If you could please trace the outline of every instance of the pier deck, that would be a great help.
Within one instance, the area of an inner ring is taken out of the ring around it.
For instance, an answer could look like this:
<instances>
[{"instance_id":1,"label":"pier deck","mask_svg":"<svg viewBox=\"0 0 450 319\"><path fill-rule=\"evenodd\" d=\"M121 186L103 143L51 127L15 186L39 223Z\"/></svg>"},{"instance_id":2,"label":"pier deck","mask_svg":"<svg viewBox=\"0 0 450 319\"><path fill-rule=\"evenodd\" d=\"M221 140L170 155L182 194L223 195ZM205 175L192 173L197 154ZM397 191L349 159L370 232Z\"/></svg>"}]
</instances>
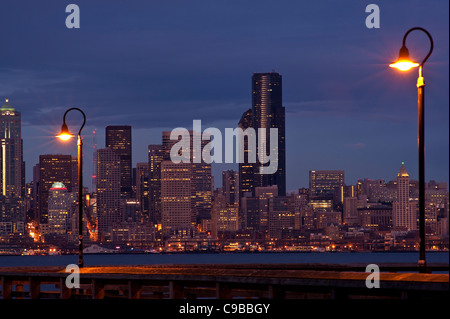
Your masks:
<instances>
[{"instance_id":1,"label":"pier deck","mask_svg":"<svg viewBox=\"0 0 450 319\"><path fill-rule=\"evenodd\" d=\"M204 265L189 265L117 266L88 266L80 270L80 288L67 288L65 279L69 276L64 267L28 267L0 268L1 288L1 298L6 299L97 299L112 298L145 299L189 299L206 298L229 299L234 298L295 299L306 298L319 299L378 298L401 299L417 298L422 299L443 299L449 297L449 285L448 264L440 264L428 265L432 272L438 271L448 273L417 273L417 265L407 264L380 264L380 288L366 288L366 279L369 274L365 272L366 265L359 264L343 265L307 264L246 264Z\"/></svg>"}]
</instances>

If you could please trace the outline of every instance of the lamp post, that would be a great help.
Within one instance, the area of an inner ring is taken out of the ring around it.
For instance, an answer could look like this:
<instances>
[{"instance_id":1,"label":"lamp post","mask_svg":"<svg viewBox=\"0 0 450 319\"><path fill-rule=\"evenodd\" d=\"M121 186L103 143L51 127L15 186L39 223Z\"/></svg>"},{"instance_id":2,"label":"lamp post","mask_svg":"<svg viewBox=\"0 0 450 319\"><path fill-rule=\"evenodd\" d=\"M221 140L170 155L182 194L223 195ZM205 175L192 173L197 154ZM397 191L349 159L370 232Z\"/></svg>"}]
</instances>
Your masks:
<instances>
[{"instance_id":1,"label":"lamp post","mask_svg":"<svg viewBox=\"0 0 450 319\"><path fill-rule=\"evenodd\" d=\"M425 245L425 148L424 125L424 94L425 84L423 74L423 67L433 50L433 40L429 32L423 28L419 27L415 27L410 29L405 33L400 51L398 60L395 62L390 64L389 66L404 71L410 70L413 67L419 67L419 74L417 82L418 94L418 138L419 160L419 232L420 242L418 267L419 265L419 272L426 272ZM428 37L430 41L430 48L428 53L421 63L411 61L409 57L409 52L405 44L407 36L414 30L418 30L424 32Z\"/></svg>"},{"instance_id":2,"label":"lamp post","mask_svg":"<svg viewBox=\"0 0 450 319\"><path fill-rule=\"evenodd\" d=\"M80 112L83 116L83 123L78 133L77 143L78 153L78 200L79 204L78 219L79 228L78 241L78 248L79 252L78 265L81 269L84 265L83 254L83 192L82 194L83 188L82 159L82 145L81 132L84 126L86 121L86 117L84 113L81 109L77 108L69 108L64 114L63 118L63 122L60 134L56 136L65 141L75 136L70 133L66 124L66 116L69 111L76 110Z\"/></svg>"}]
</instances>

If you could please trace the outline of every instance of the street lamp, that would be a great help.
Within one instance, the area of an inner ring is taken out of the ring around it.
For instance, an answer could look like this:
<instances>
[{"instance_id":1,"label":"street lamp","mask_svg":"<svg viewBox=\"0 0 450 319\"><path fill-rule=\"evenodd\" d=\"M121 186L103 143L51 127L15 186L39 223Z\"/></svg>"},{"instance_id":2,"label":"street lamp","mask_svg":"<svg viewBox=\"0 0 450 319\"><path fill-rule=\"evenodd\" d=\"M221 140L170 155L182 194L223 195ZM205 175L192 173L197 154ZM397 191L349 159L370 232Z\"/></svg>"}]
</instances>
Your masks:
<instances>
[{"instance_id":1,"label":"street lamp","mask_svg":"<svg viewBox=\"0 0 450 319\"><path fill-rule=\"evenodd\" d=\"M75 136L70 133L66 124L66 116L68 112L72 110L76 110L80 112L83 116L83 123L80 129L79 129L77 142L78 150L78 202L79 210L78 221L79 225L78 246L79 254L78 265L80 268L84 266L83 253L83 192L82 194L83 189L82 160L82 145L81 132L84 126L86 121L86 117L84 113L81 109L77 108L69 108L64 114L63 118L63 122L60 134L56 136L65 141L66 141Z\"/></svg>"},{"instance_id":2,"label":"street lamp","mask_svg":"<svg viewBox=\"0 0 450 319\"><path fill-rule=\"evenodd\" d=\"M425 158L424 119L424 92L425 84L423 74L423 66L433 51L433 40L429 32L423 28L419 27L413 27L404 34L402 46L400 50L399 57L397 61L388 65L391 67L396 68L402 71L407 71L414 67L419 67L419 74L417 82L418 94L418 138L419 160L419 234L420 238L419 259L418 264L419 268L419 272L426 272L425 245L425 164L424 166ZM430 48L428 53L421 63L411 61L409 57L409 52L405 44L408 34L416 29L424 32L428 37L430 41Z\"/></svg>"}]
</instances>

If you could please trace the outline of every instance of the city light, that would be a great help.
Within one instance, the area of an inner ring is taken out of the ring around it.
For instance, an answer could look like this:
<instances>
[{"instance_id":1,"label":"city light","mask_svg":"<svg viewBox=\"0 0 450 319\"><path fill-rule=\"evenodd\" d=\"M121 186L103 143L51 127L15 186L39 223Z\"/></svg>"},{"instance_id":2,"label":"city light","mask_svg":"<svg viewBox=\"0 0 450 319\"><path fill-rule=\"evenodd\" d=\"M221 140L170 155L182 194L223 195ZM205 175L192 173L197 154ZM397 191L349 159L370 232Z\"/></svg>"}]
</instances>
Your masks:
<instances>
[{"instance_id":1,"label":"city light","mask_svg":"<svg viewBox=\"0 0 450 319\"><path fill-rule=\"evenodd\" d=\"M64 141L66 141L73 137L74 137L74 135L70 133L66 124L64 122L61 129L61 132L56 136L59 138Z\"/></svg>"},{"instance_id":2,"label":"city light","mask_svg":"<svg viewBox=\"0 0 450 319\"><path fill-rule=\"evenodd\" d=\"M420 64L416 62L414 62L410 59L409 52L404 43L399 52L399 57L397 61L390 64L389 65L390 67L395 68L401 71L407 71L414 67L418 67Z\"/></svg>"},{"instance_id":3,"label":"city light","mask_svg":"<svg viewBox=\"0 0 450 319\"><path fill-rule=\"evenodd\" d=\"M66 115L71 111L75 110L82 114L83 118L83 122L78 132L77 145L77 149L78 155L77 159L78 171L78 232L79 230L78 239L78 267L82 268L84 264L83 249L83 187L82 160L83 156L82 147L83 143L81 137L81 132L86 122L86 117L84 112L78 108L74 107L68 109L63 116L63 122L60 133L57 137L65 141L74 136L70 133L66 124Z\"/></svg>"},{"instance_id":4,"label":"city light","mask_svg":"<svg viewBox=\"0 0 450 319\"><path fill-rule=\"evenodd\" d=\"M408 61L402 60L404 61L397 61L389 65L390 67L395 68L401 71L407 71L414 67L418 67L419 65L419 63Z\"/></svg>"},{"instance_id":5,"label":"city light","mask_svg":"<svg viewBox=\"0 0 450 319\"><path fill-rule=\"evenodd\" d=\"M418 215L420 244L419 249L419 260L418 264L421 272L426 272L426 266L425 253L426 249L425 222L425 133L425 102L424 98L425 84L423 73L423 66L433 51L434 44L432 36L426 29L419 27L415 27L408 30L403 37L402 46L399 53L399 58L397 62L389 65L403 71L407 71L413 67L419 66L419 72L417 81L418 107L418 143L419 175L419 211ZM421 31L427 35L430 45L428 53L420 64L411 61L409 57L409 52L405 45L407 37L411 32L416 30Z\"/></svg>"}]
</instances>

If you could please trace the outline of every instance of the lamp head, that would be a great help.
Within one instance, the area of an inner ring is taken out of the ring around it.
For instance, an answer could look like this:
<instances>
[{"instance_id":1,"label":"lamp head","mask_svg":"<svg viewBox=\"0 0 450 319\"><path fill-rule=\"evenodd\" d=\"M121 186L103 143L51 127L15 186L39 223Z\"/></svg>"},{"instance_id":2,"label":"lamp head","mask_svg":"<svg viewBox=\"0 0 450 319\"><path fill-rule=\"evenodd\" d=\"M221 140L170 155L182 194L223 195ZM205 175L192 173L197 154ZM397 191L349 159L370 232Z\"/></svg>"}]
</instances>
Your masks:
<instances>
[{"instance_id":1,"label":"lamp head","mask_svg":"<svg viewBox=\"0 0 450 319\"><path fill-rule=\"evenodd\" d=\"M57 135L58 138L65 141L70 139L70 138L74 137L74 135L70 133L66 124L67 123L63 123L60 134Z\"/></svg>"},{"instance_id":2,"label":"lamp head","mask_svg":"<svg viewBox=\"0 0 450 319\"><path fill-rule=\"evenodd\" d=\"M397 61L390 64L389 65L390 67L395 68L402 71L407 71L414 67L418 67L420 64L411 60L409 56L409 52L406 46L402 46L399 53L399 57Z\"/></svg>"}]
</instances>

